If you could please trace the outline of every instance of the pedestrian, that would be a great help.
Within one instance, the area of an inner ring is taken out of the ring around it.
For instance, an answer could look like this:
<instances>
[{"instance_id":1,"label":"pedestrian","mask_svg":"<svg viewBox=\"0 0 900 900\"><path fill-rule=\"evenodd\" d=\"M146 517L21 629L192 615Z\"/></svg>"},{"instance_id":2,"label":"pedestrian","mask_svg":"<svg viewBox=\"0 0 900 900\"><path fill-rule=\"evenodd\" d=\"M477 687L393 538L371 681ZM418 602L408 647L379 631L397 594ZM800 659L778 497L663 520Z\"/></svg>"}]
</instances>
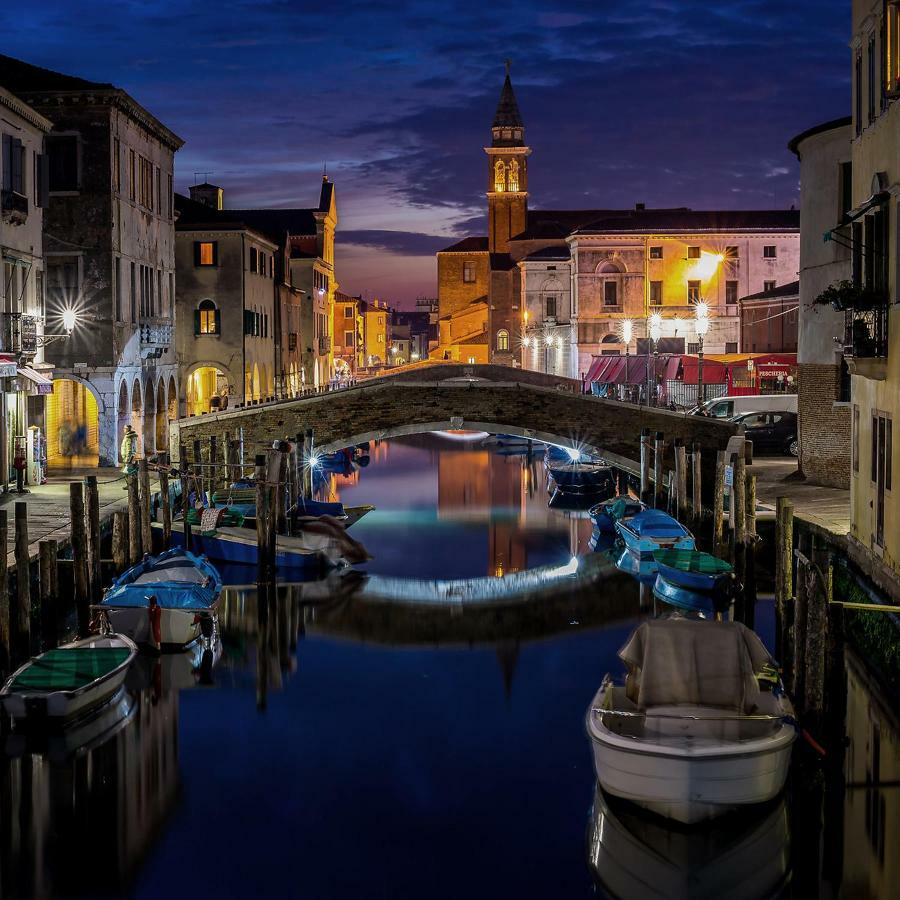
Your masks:
<instances>
[{"instance_id":1,"label":"pedestrian","mask_svg":"<svg viewBox=\"0 0 900 900\"><path fill-rule=\"evenodd\" d=\"M123 475L134 474L137 470L135 459L137 451L137 434L130 424L126 424L123 437L120 448L120 455L122 463L122 471Z\"/></svg>"}]
</instances>

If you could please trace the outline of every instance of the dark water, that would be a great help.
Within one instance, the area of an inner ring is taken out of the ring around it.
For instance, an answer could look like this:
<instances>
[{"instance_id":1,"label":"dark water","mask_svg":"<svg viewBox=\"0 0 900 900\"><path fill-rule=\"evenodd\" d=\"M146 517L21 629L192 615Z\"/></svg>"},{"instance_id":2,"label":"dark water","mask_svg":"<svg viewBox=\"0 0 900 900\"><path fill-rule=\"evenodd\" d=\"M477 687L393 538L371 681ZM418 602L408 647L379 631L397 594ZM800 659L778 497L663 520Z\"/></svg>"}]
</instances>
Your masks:
<instances>
[{"instance_id":1,"label":"dark water","mask_svg":"<svg viewBox=\"0 0 900 900\"><path fill-rule=\"evenodd\" d=\"M376 558L367 568L376 576L283 587L267 602L249 587L229 590L221 620L222 645L211 660L178 656L143 660L130 674L134 708L104 731L73 737L70 747L25 748L9 743L0 786L0 886L4 897L117 896L365 898L592 897L602 893L589 860L597 857L600 814L616 860L601 862L601 882L621 896L813 896L832 893L806 840L813 799L795 790L795 799L691 833L623 808L595 805L594 774L582 716L605 671L618 669L616 652L643 613L637 583L615 569L609 556L586 555L590 524L576 514L550 510L541 458L510 456L445 437L427 435L379 444L368 468L322 485L322 495L378 507L353 528ZM826 878L846 897L897 897L898 791L896 787L847 789L825 833ZM900 736L896 715L857 657L848 658L848 781L897 784ZM466 601L434 597L433 579L472 579ZM756 627L768 642L772 632L771 603L759 602ZM513 590L491 603L488 590L499 574Z\"/></svg>"}]
</instances>

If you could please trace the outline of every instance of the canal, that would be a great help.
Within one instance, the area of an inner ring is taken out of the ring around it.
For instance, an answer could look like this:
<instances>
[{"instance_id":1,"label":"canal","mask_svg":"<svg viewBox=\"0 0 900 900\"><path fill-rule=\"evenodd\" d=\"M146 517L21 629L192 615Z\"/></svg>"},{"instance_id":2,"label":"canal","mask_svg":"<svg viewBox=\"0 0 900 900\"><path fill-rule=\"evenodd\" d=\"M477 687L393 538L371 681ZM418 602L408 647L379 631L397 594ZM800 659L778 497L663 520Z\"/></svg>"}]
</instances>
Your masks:
<instances>
[{"instance_id":1,"label":"canal","mask_svg":"<svg viewBox=\"0 0 900 900\"><path fill-rule=\"evenodd\" d=\"M374 558L356 573L280 587L274 600L262 600L244 573L232 571L220 623L221 642L211 651L141 659L129 674L129 695L116 717L79 733L35 743L9 736L0 781L0 895L11 898L128 896L364 898L553 897L898 897L900 863L891 851L900 836L900 724L891 693L864 660L865 652L848 648L845 779L838 782L798 741L793 782L782 801L690 831L595 796L595 777L583 722L586 709L605 672L621 670L616 654L638 621L654 612L632 578L615 568L615 554L590 553L591 524L584 514L552 505L543 459L471 434L434 433L373 444L367 466L318 480L319 498L376 507L352 528ZM772 603L763 592L757 606L756 628L770 647L774 630ZM812 824L821 802L828 813L821 834Z\"/></svg>"}]
</instances>

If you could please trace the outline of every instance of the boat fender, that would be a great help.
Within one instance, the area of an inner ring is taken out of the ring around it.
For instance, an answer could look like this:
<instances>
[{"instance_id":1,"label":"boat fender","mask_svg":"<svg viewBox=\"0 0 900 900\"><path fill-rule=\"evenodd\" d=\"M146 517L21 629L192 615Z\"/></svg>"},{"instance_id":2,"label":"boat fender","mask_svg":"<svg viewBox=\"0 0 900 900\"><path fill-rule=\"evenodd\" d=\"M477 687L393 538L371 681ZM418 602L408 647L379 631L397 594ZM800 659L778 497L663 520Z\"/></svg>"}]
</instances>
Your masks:
<instances>
[{"instance_id":1,"label":"boat fender","mask_svg":"<svg viewBox=\"0 0 900 900\"><path fill-rule=\"evenodd\" d=\"M150 637L152 645L158 650L161 648L161 609L154 594L149 597L148 613L150 628Z\"/></svg>"},{"instance_id":2,"label":"boat fender","mask_svg":"<svg viewBox=\"0 0 900 900\"><path fill-rule=\"evenodd\" d=\"M209 639L213 636L213 618L207 615L200 618L200 630L204 638Z\"/></svg>"},{"instance_id":3,"label":"boat fender","mask_svg":"<svg viewBox=\"0 0 900 900\"><path fill-rule=\"evenodd\" d=\"M791 725L795 730L813 750L816 754L822 758L827 757L827 752L824 747L816 741L807 729L802 727L796 718L792 716L784 716L783 721L787 724Z\"/></svg>"}]
</instances>

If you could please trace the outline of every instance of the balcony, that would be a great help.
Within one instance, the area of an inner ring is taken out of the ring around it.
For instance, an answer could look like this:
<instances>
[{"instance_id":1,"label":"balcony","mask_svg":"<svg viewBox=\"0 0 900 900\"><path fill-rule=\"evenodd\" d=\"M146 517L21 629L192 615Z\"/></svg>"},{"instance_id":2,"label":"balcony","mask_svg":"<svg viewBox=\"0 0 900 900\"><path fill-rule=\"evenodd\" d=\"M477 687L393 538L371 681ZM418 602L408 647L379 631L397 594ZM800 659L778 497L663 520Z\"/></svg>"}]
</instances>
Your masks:
<instances>
[{"instance_id":1,"label":"balcony","mask_svg":"<svg viewBox=\"0 0 900 900\"><path fill-rule=\"evenodd\" d=\"M3 190L0 193L0 212L2 212L2 219L7 222L14 225L23 224L27 219L29 206L27 197L15 191L9 190Z\"/></svg>"},{"instance_id":2,"label":"balcony","mask_svg":"<svg viewBox=\"0 0 900 900\"><path fill-rule=\"evenodd\" d=\"M152 317L140 317L139 324L140 354L142 358L158 358L171 346L172 330L172 324L168 318Z\"/></svg>"},{"instance_id":3,"label":"balcony","mask_svg":"<svg viewBox=\"0 0 900 900\"><path fill-rule=\"evenodd\" d=\"M318 351L320 354L328 352L331 348L331 337L328 335L323 335L318 337Z\"/></svg>"},{"instance_id":4,"label":"balcony","mask_svg":"<svg viewBox=\"0 0 900 900\"><path fill-rule=\"evenodd\" d=\"M36 352L38 344L38 325L40 321L38 317L16 313L3 313L3 319L2 332L3 350L8 353L20 354L24 356L33 356Z\"/></svg>"},{"instance_id":5,"label":"balcony","mask_svg":"<svg viewBox=\"0 0 900 900\"><path fill-rule=\"evenodd\" d=\"M852 374L877 380L885 380L887 372L888 332L890 305L883 303L868 309L845 309L845 324L844 355Z\"/></svg>"}]
</instances>

